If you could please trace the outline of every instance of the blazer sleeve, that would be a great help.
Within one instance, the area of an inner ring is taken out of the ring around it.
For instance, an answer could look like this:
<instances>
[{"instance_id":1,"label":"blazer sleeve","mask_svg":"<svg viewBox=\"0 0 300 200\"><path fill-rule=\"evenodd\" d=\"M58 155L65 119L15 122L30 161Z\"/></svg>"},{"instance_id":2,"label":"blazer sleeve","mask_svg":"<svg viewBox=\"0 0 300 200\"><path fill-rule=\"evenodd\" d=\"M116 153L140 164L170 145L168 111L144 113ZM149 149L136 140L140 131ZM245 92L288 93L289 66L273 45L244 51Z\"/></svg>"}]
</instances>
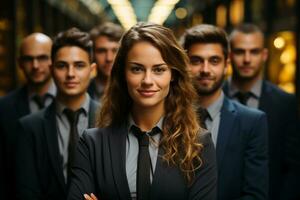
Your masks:
<instances>
[{"instance_id":1,"label":"blazer sleeve","mask_svg":"<svg viewBox=\"0 0 300 200\"><path fill-rule=\"evenodd\" d=\"M205 132L201 134L200 142L204 145L204 148L201 154L202 164L202 166L197 171L195 175L195 179L190 189L189 195L189 199L194 200L215 200L217 196L217 172L216 153L213 142L212 143L211 135L209 132Z\"/></svg>"},{"instance_id":2,"label":"blazer sleeve","mask_svg":"<svg viewBox=\"0 0 300 200\"><path fill-rule=\"evenodd\" d=\"M254 120L252 127L246 137L246 142L244 158L244 176L243 191L244 195L239 199L244 200L253 200L251 199L263 200L268 199L268 184L269 180L268 159L268 146L267 142L268 130L266 115L264 113L260 113Z\"/></svg>"},{"instance_id":3,"label":"blazer sleeve","mask_svg":"<svg viewBox=\"0 0 300 200\"><path fill-rule=\"evenodd\" d=\"M71 182L68 195L68 200L81 200L84 198L83 195L92 193L96 194L95 188L94 173L92 167L92 162L91 158L95 157L95 153L92 148L93 142L89 135L88 135L86 131L85 131L80 139L78 144L77 149L76 157L72 166L72 173Z\"/></svg>"},{"instance_id":4,"label":"blazer sleeve","mask_svg":"<svg viewBox=\"0 0 300 200\"><path fill-rule=\"evenodd\" d=\"M18 123L18 133L16 149L16 191L17 199L27 200L43 199L43 196L40 184L38 179L37 168L36 164L37 160L35 156L35 150L34 139L32 135L32 130L27 126L29 122L27 120L27 123L21 120Z\"/></svg>"}]
</instances>

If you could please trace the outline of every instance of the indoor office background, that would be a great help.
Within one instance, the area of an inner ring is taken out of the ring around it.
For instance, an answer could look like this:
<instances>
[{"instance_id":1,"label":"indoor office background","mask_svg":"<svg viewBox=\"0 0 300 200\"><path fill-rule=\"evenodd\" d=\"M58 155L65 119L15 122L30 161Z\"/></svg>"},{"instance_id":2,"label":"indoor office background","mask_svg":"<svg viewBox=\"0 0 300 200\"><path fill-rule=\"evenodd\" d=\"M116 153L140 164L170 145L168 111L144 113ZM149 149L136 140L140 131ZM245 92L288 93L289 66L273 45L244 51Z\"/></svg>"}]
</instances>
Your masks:
<instances>
[{"instance_id":1,"label":"indoor office background","mask_svg":"<svg viewBox=\"0 0 300 200\"><path fill-rule=\"evenodd\" d=\"M162 24L174 30L176 36L180 37L184 30L194 25L204 23L215 24L229 31L236 25L242 22L252 22L259 25L265 31L267 47L269 48L270 56L265 69L265 74L266 78L290 93L295 93L299 100L300 94L300 63L299 59L300 55L299 43L300 33L300 3L296 0L177 0L12 0L0 2L0 96L4 95L8 92L22 84L24 80L23 74L19 71L16 60L18 53L17 49L23 37L32 32L38 31L53 36L58 32L74 26L86 31L90 30L92 27L105 21L111 21L121 24L126 30L138 21L151 21Z\"/></svg>"}]
</instances>

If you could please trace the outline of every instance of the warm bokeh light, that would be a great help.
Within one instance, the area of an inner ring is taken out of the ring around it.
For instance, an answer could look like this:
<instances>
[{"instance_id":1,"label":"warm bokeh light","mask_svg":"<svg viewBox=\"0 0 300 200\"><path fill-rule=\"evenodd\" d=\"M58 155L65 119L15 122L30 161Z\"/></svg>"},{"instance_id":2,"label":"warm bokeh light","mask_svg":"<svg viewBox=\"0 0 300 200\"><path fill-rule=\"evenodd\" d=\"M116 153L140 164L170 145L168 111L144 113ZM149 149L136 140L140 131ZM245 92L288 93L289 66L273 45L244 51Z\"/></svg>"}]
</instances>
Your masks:
<instances>
[{"instance_id":1,"label":"warm bokeh light","mask_svg":"<svg viewBox=\"0 0 300 200\"><path fill-rule=\"evenodd\" d=\"M282 52L282 53L280 57L280 61L284 64L287 64L295 61L296 57L296 50L294 46L290 45Z\"/></svg>"},{"instance_id":2,"label":"warm bokeh light","mask_svg":"<svg viewBox=\"0 0 300 200\"><path fill-rule=\"evenodd\" d=\"M280 49L284 47L285 46L285 42L284 38L283 38L279 36L280 37L278 37L274 40L274 44L275 48Z\"/></svg>"},{"instance_id":3,"label":"warm bokeh light","mask_svg":"<svg viewBox=\"0 0 300 200\"><path fill-rule=\"evenodd\" d=\"M175 14L178 19L184 19L187 15L187 10L184 8L178 8L175 10Z\"/></svg>"},{"instance_id":4,"label":"warm bokeh light","mask_svg":"<svg viewBox=\"0 0 300 200\"><path fill-rule=\"evenodd\" d=\"M152 9L151 10L150 14L147 21L159 24L163 24L170 14L174 8L175 6L179 1L180 0L157 0Z\"/></svg>"},{"instance_id":5,"label":"warm bokeh light","mask_svg":"<svg viewBox=\"0 0 300 200\"><path fill-rule=\"evenodd\" d=\"M115 14L120 22L124 28L125 29L127 30L137 23L137 20L136 15L133 8L131 4L128 0L108 0L108 2L111 6Z\"/></svg>"},{"instance_id":6,"label":"warm bokeh light","mask_svg":"<svg viewBox=\"0 0 300 200\"><path fill-rule=\"evenodd\" d=\"M220 5L217 7L216 16L216 22L217 26L224 28L226 26L227 22L227 11L226 6L222 5Z\"/></svg>"},{"instance_id":7,"label":"warm bokeh light","mask_svg":"<svg viewBox=\"0 0 300 200\"><path fill-rule=\"evenodd\" d=\"M231 2L230 9L230 18L231 22L233 25L237 25L243 21L244 15L244 0L234 0Z\"/></svg>"}]
</instances>

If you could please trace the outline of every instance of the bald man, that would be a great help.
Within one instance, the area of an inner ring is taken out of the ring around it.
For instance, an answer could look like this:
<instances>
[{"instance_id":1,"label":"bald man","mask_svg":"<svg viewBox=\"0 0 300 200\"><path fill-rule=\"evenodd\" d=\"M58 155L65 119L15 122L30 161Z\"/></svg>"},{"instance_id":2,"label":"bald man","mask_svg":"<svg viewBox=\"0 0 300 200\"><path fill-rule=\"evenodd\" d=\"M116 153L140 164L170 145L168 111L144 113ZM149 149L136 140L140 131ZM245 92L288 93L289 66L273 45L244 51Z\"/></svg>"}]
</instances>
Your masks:
<instances>
[{"instance_id":1,"label":"bald man","mask_svg":"<svg viewBox=\"0 0 300 200\"><path fill-rule=\"evenodd\" d=\"M23 39L20 48L20 55L18 59L18 63L26 78L27 82L24 86L13 91L6 96L0 99L0 134L1 145L3 142L4 155L0 163L6 163L5 169L6 173L9 177L5 182L7 188L3 189L9 193L14 192L14 153L16 141L18 135L17 128L17 120L24 116L38 111L51 103L56 93L56 88L51 78L50 71L51 60L50 57L51 53L52 41L48 36L41 33L33 33ZM0 179L6 179L0 176Z\"/></svg>"}]
</instances>

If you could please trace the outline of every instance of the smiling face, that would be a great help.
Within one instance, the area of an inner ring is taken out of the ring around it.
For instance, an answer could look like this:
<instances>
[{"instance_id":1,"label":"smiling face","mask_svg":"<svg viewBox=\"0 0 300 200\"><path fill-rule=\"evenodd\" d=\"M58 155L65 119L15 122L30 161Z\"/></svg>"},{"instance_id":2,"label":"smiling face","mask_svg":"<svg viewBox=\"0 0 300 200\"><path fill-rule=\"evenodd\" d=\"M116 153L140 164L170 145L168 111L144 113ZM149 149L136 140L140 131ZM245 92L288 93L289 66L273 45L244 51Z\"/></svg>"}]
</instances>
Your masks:
<instances>
[{"instance_id":1,"label":"smiling face","mask_svg":"<svg viewBox=\"0 0 300 200\"><path fill-rule=\"evenodd\" d=\"M161 55L160 51L150 43L146 42L138 42L132 47L128 53L126 62L125 71L125 79L127 84L128 92L130 96L133 101L133 107L138 108L155 108L164 109L164 103L165 99L169 92L170 84L172 75L170 67L166 64Z\"/></svg>"},{"instance_id":2,"label":"smiling face","mask_svg":"<svg viewBox=\"0 0 300 200\"><path fill-rule=\"evenodd\" d=\"M55 56L54 55L53 65L51 68L52 74L58 90L58 95L61 97L74 97L81 96L85 95L87 88L89 84L91 72L93 69L94 65L91 66L88 53L82 49L76 46L65 46L58 50Z\"/></svg>"},{"instance_id":3,"label":"smiling face","mask_svg":"<svg viewBox=\"0 0 300 200\"><path fill-rule=\"evenodd\" d=\"M188 50L188 55L190 59L190 63L189 66L191 71L194 76L195 82L195 86L199 95L211 95L221 90L221 86L226 73L227 65L227 61L222 50L222 45L215 43L207 43L209 44L201 43L197 43L190 46Z\"/></svg>"}]
</instances>

